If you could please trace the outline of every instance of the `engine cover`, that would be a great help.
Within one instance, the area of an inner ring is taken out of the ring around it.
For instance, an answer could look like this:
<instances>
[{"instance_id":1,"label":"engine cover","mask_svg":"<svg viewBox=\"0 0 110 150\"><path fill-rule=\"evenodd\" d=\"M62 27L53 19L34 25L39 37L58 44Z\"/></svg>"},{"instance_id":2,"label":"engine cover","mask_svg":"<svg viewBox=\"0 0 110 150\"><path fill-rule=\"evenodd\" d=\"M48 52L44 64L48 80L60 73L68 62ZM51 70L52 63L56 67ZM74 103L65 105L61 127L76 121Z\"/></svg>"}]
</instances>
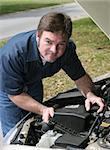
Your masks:
<instances>
[{"instance_id":1,"label":"engine cover","mask_svg":"<svg viewBox=\"0 0 110 150\"><path fill-rule=\"evenodd\" d=\"M77 105L76 107L71 105L72 106L67 106L63 108L57 109L53 118L53 121L58 124L63 128L69 131L76 132L76 133L80 132L85 131L90 127L90 120L92 116L91 117L90 113L86 112L84 106L82 105Z\"/></svg>"}]
</instances>

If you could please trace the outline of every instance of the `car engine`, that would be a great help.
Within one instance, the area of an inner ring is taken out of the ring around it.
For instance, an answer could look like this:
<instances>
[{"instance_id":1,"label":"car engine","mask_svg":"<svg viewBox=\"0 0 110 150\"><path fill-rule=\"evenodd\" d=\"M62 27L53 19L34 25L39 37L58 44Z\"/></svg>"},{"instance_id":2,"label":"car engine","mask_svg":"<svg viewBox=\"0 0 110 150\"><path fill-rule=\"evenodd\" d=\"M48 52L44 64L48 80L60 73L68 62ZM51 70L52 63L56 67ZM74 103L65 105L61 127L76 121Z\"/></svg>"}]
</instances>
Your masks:
<instances>
[{"instance_id":1,"label":"car engine","mask_svg":"<svg viewBox=\"0 0 110 150\"><path fill-rule=\"evenodd\" d=\"M48 124L43 122L41 116L31 113L27 114L16 126L8 138L6 138L8 144L12 144L27 145L39 147L43 148L66 149L75 150L73 149L79 150L77 149L95 150L93 149L101 150L110 149L110 113L109 109L110 101L110 79L106 78L95 82L96 89L96 94L101 96L104 100L105 102L105 106L104 111L98 114L97 112L98 106L94 105L88 113L85 109L84 104L85 99L82 95L77 88L61 93L45 102L44 101L44 105L54 107L55 111L55 113L54 117L50 119Z\"/></svg>"}]
</instances>

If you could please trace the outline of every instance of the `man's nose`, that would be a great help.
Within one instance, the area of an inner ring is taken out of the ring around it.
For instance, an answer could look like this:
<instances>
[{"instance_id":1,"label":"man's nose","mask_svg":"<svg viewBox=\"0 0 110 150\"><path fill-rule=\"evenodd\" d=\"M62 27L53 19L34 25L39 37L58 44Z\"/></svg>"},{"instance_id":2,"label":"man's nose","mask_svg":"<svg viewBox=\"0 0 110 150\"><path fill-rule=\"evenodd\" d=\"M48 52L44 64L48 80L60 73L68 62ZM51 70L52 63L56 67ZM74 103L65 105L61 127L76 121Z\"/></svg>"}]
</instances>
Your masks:
<instances>
[{"instance_id":1,"label":"man's nose","mask_svg":"<svg viewBox=\"0 0 110 150\"><path fill-rule=\"evenodd\" d=\"M56 53L57 51L57 46L56 45L52 45L50 50L52 51L50 52Z\"/></svg>"}]
</instances>

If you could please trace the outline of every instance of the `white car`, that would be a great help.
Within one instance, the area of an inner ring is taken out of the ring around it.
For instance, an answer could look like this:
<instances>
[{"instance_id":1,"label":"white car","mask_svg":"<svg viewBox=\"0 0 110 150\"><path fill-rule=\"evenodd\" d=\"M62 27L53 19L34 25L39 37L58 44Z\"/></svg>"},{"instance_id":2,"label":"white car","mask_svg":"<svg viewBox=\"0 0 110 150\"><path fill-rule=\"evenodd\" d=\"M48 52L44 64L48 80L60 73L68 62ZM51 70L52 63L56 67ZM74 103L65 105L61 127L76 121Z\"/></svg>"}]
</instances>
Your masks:
<instances>
[{"instance_id":1,"label":"white car","mask_svg":"<svg viewBox=\"0 0 110 150\"><path fill-rule=\"evenodd\" d=\"M84 105L84 101L85 99L82 95L78 90L77 88L68 91L63 93L59 93L58 95L47 101L43 103L48 106L53 106L55 109L55 114L53 118L51 118L48 124L42 122L41 116L31 113L30 113L26 116L7 134L4 139L4 144L7 145L11 145L11 149L12 149L12 145L15 149L27 148L31 150L35 150L32 148L42 149L46 150L47 149L60 149L79 150L83 149L90 150L103 150L110 149L110 111L109 113L108 108L110 101L110 75L108 76L104 76L103 78L99 78L95 82L96 87L97 89L96 94L99 95L104 98L106 104L104 110L99 114L96 113L97 109L98 106L96 106L92 107L90 111L86 112Z\"/></svg>"}]
</instances>

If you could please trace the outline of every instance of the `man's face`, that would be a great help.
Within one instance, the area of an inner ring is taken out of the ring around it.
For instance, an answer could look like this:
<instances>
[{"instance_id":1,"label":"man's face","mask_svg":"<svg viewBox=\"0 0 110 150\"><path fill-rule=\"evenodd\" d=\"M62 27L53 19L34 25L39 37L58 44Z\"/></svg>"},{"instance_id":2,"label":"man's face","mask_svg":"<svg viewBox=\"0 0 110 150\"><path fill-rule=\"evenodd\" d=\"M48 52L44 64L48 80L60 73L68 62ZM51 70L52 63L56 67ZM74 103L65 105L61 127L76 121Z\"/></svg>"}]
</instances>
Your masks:
<instances>
[{"instance_id":1,"label":"man's face","mask_svg":"<svg viewBox=\"0 0 110 150\"><path fill-rule=\"evenodd\" d=\"M67 42L67 38L62 35L58 33L54 33L46 31L43 31L43 32L40 38L39 39L39 34L37 39L38 47L40 52L41 58L42 56L44 60L48 62L52 62L51 63L55 61L58 58L64 54Z\"/></svg>"}]
</instances>

